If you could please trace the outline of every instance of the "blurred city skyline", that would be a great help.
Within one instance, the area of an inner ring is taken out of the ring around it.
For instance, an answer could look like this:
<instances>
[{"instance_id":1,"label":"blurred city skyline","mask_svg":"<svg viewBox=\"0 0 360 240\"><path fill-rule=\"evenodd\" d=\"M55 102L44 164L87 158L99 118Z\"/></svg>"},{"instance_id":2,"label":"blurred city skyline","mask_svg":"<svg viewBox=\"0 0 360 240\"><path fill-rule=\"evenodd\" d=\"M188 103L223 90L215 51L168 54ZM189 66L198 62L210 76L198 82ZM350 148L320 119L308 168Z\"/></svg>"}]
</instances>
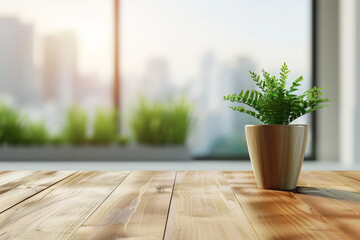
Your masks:
<instances>
[{"instance_id":1,"label":"blurred city skyline","mask_svg":"<svg viewBox=\"0 0 360 240\"><path fill-rule=\"evenodd\" d=\"M254 1L246 0L238 1L228 0L224 1L186 0L175 2L171 2L164 0L121 0L121 60L122 69L126 69L127 73L131 75L142 71L148 58L157 57L166 58L169 62L169 67L174 74L172 81L177 84L191 81L192 76L183 72L184 66L191 73L196 72L199 63L195 61L210 50L222 61L231 63L234 52L241 53L241 56L252 58L257 64L255 70L260 70L260 66L270 71L278 69L278 65L286 61L292 66L296 66L296 72L301 73L307 72L310 64L304 53L311 48L311 1L294 1L278 0L274 1L258 0ZM113 0L102 1L92 0L61 1L51 0L16 0L12 1L0 0L0 16L15 17L24 24L31 24L34 28L34 65L40 65L42 61L41 47L43 38L48 35L56 34L60 31L74 31L77 35L79 43L78 53L79 57L79 73L88 74L95 68L103 81L112 81L112 65L107 63L113 59ZM286 59L278 52L286 52ZM196 57L189 58L189 54Z\"/></svg>"},{"instance_id":2,"label":"blurred city skyline","mask_svg":"<svg viewBox=\"0 0 360 240\"><path fill-rule=\"evenodd\" d=\"M285 60L292 71L290 79L303 75L305 79L304 88L311 87L311 1L274 1L272 5L263 0L251 1L229 1L208 3L202 0L194 2L184 1L173 3L162 0L156 0L152 2L141 0L123 0L121 10L120 57L121 61L123 130L127 132L126 120L140 93L152 100L165 100L185 94L195 105L197 125L189 141L194 153L200 155L212 154L227 155L246 154L245 140L243 124L257 122L253 118L231 111L222 99L223 95L254 87L249 75L248 70L259 71L263 68L272 73L278 74L281 65ZM112 1L54 1L34 0L30 2L22 0L8 1L0 0L0 32L7 33L0 40L0 48L4 54L0 54L0 95L7 95L20 107L37 117L45 118L47 125L54 131L60 127L67 108L73 101L77 101L89 111L93 113L98 106L112 106L113 32L113 18ZM262 7L259 12L258 4L269 6ZM311 117L307 116L304 121L308 122ZM250 20L252 28L247 24Z\"/></svg>"}]
</instances>

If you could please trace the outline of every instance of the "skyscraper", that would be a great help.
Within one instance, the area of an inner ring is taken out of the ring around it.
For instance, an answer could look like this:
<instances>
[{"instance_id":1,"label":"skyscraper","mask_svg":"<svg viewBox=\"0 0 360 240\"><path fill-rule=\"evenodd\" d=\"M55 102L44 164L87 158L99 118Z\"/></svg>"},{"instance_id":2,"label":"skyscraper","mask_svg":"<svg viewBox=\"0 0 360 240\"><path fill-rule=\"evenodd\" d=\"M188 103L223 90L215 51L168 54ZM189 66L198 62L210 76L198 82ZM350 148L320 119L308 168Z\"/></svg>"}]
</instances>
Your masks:
<instances>
[{"instance_id":1,"label":"skyscraper","mask_svg":"<svg viewBox=\"0 0 360 240\"><path fill-rule=\"evenodd\" d=\"M4 94L8 95L19 104L29 103L35 100L35 74L33 54L33 25L23 23L14 17L1 17L0 22L0 94Z\"/></svg>"},{"instance_id":2,"label":"skyscraper","mask_svg":"<svg viewBox=\"0 0 360 240\"><path fill-rule=\"evenodd\" d=\"M53 101L62 105L65 107L70 104L74 97L75 93L75 86L77 86L78 72L77 66L78 48L77 35L71 31L63 31L53 35L45 37L44 41L43 62L43 97L45 101Z\"/></svg>"},{"instance_id":3,"label":"skyscraper","mask_svg":"<svg viewBox=\"0 0 360 240\"><path fill-rule=\"evenodd\" d=\"M167 60L162 58L151 58L147 63L145 71L143 88L144 94L152 100L166 100L170 96L172 96L173 90L171 85Z\"/></svg>"}]
</instances>

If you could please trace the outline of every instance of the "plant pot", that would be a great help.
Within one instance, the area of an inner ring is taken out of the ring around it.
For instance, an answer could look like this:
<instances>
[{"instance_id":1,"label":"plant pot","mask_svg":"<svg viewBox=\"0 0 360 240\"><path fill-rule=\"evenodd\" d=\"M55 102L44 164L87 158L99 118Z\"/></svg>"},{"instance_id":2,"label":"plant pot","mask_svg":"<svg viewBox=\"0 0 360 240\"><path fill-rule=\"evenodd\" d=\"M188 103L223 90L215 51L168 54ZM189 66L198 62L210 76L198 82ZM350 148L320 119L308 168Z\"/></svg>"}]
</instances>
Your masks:
<instances>
[{"instance_id":1,"label":"plant pot","mask_svg":"<svg viewBox=\"0 0 360 240\"><path fill-rule=\"evenodd\" d=\"M308 131L308 125L246 125L246 138L252 166L254 170L257 186L264 189L285 190L292 190L296 188L303 160L306 147Z\"/></svg>"}]
</instances>

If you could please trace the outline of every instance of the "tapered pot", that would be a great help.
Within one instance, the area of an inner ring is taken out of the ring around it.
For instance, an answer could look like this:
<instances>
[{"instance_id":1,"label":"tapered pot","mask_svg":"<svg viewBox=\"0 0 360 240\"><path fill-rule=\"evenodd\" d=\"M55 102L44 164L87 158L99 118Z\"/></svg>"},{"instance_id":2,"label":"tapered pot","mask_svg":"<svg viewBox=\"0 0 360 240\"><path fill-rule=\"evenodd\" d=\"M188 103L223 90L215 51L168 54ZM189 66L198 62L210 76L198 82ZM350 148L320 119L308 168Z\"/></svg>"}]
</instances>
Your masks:
<instances>
[{"instance_id":1,"label":"tapered pot","mask_svg":"<svg viewBox=\"0 0 360 240\"><path fill-rule=\"evenodd\" d=\"M259 188L281 190L291 190L296 188L305 152L308 132L308 125L245 125L247 144L253 169L255 174L256 181Z\"/></svg>"}]
</instances>

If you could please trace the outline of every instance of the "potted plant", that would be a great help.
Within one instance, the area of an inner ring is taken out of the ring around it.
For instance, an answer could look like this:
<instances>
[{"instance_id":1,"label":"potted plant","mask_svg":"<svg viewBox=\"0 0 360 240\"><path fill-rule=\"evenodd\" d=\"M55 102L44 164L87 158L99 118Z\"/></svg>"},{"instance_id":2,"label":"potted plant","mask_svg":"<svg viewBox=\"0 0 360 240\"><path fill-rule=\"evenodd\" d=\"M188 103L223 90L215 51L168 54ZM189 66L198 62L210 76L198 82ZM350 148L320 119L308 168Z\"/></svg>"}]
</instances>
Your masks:
<instances>
[{"instance_id":1,"label":"potted plant","mask_svg":"<svg viewBox=\"0 0 360 240\"><path fill-rule=\"evenodd\" d=\"M303 115L328 106L325 102L329 102L329 98L321 98L321 89L316 87L306 91L299 95L295 94L303 79L302 75L294 81L288 89L286 86L289 72L288 67L284 62L280 72L280 79L270 75L267 71L262 70L263 79L257 74L250 71L251 77L260 90L243 90L238 94L224 96L224 100L247 105L247 109L243 106L230 106L233 110L248 114L260 120L265 125L246 125L245 128L247 144L258 187L266 189L289 190L295 189L297 184L306 147L308 126L303 124L289 124L293 121Z\"/></svg>"}]
</instances>

